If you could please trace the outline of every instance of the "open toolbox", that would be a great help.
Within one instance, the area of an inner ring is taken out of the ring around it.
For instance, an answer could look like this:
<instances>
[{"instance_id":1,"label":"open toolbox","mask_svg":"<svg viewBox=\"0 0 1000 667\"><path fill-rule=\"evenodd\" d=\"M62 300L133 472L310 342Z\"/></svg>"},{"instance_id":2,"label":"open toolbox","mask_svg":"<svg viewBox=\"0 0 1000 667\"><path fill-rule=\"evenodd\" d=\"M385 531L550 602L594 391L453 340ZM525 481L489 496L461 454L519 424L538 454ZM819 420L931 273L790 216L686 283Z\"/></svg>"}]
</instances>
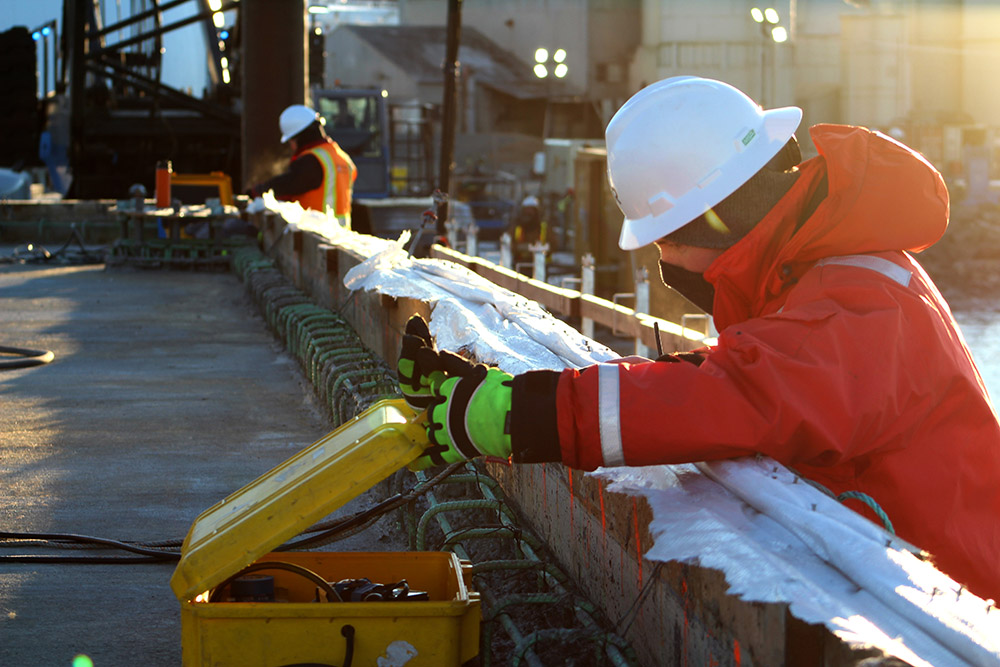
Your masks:
<instances>
[{"instance_id":1,"label":"open toolbox","mask_svg":"<svg viewBox=\"0 0 1000 667\"><path fill-rule=\"evenodd\" d=\"M184 666L295 666L404 665L408 667L461 665L479 654L480 596L470 588L470 567L451 552L380 552L272 551L416 458L427 444L418 416L400 399L382 401L199 515L185 538L181 558L170 584L180 602L183 662Z\"/></svg>"}]
</instances>

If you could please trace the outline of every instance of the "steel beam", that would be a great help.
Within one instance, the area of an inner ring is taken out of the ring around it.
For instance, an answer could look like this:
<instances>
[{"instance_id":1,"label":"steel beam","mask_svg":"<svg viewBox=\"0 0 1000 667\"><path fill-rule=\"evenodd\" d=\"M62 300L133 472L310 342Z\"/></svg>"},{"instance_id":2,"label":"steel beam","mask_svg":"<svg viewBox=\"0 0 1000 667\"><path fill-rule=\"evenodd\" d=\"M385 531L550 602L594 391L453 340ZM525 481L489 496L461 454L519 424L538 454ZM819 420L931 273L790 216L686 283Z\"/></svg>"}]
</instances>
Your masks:
<instances>
[{"instance_id":1,"label":"steel beam","mask_svg":"<svg viewBox=\"0 0 1000 667\"><path fill-rule=\"evenodd\" d=\"M450 194L451 178L454 168L454 149L457 111L456 90L459 63L458 54L461 35L461 14L462 0L449 0L448 7L446 56L443 66L444 89L442 107L441 147L438 188L442 193ZM442 198L438 200L436 236L442 236L446 233L444 225L448 217L448 198Z\"/></svg>"},{"instance_id":2,"label":"steel beam","mask_svg":"<svg viewBox=\"0 0 1000 667\"><path fill-rule=\"evenodd\" d=\"M281 146L278 119L282 110L289 105L306 103L308 71L306 41L307 20L305 0L244 0L240 3L242 26L242 97L243 103L242 130L242 161L243 191L281 170L288 157Z\"/></svg>"}]
</instances>

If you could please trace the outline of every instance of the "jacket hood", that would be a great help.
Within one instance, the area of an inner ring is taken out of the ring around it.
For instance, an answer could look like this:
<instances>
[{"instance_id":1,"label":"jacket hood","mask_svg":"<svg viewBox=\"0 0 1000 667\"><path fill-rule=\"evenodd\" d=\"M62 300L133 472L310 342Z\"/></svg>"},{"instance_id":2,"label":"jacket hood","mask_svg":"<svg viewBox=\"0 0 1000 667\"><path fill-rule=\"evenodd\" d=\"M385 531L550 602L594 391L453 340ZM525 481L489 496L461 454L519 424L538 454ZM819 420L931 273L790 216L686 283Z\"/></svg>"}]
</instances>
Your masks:
<instances>
[{"instance_id":1,"label":"jacket hood","mask_svg":"<svg viewBox=\"0 0 1000 667\"><path fill-rule=\"evenodd\" d=\"M947 189L939 172L919 154L885 135L860 127L836 125L816 125L809 130L820 155L801 164L799 180L757 226L743 239L720 256L705 273L705 278L716 286L714 310L717 329L753 317L779 309L785 292L814 262L826 257L897 250L922 251L940 239L948 226L949 204Z\"/></svg>"}]
</instances>

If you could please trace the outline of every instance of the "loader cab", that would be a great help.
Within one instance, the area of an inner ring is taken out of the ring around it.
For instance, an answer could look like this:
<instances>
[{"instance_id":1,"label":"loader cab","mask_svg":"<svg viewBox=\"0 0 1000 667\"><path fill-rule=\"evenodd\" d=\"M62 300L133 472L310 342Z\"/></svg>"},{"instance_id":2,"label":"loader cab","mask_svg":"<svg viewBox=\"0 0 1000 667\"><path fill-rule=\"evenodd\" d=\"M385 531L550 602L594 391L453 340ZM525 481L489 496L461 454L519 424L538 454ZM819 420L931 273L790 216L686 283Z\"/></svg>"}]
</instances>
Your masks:
<instances>
[{"instance_id":1,"label":"loader cab","mask_svg":"<svg viewBox=\"0 0 1000 667\"><path fill-rule=\"evenodd\" d=\"M390 193L390 156L388 131L387 92L380 89L315 89L311 92L313 106L326 121L325 128L327 135L341 146L351 157L357 167L358 173L354 188L354 196L362 198L377 198L388 197Z\"/></svg>"}]
</instances>

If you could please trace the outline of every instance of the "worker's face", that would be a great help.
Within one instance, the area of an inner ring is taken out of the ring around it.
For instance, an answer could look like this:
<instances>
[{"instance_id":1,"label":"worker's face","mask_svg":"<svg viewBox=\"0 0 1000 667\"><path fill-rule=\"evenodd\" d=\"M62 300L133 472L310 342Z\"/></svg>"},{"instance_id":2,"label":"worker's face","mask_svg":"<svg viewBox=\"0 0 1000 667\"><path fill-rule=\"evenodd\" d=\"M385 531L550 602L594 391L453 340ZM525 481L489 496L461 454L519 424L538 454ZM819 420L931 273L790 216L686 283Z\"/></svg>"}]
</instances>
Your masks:
<instances>
[{"instance_id":1,"label":"worker's face","mask_svg":"<svg viewBox=\"0 0 1000 667\"><path fill-rule=\"evenodd\" d=\"M655 242L660 252L660 258L662 262L683 268L696 273L702 273L723 253L724 249L703 248L679 244L662 239Z\"/></svg>"},{"instance_id":2,"label":"worker's face","mask_svg":"<svg viewBox=\"0 0 1000 667\"><path fill-rule=\"evenodd\" d=\"M294 154L298 152L298 143L296 139L292 138L288 140L287 144L289 147L290 151Z\"/></svg>"}]
</instances>

